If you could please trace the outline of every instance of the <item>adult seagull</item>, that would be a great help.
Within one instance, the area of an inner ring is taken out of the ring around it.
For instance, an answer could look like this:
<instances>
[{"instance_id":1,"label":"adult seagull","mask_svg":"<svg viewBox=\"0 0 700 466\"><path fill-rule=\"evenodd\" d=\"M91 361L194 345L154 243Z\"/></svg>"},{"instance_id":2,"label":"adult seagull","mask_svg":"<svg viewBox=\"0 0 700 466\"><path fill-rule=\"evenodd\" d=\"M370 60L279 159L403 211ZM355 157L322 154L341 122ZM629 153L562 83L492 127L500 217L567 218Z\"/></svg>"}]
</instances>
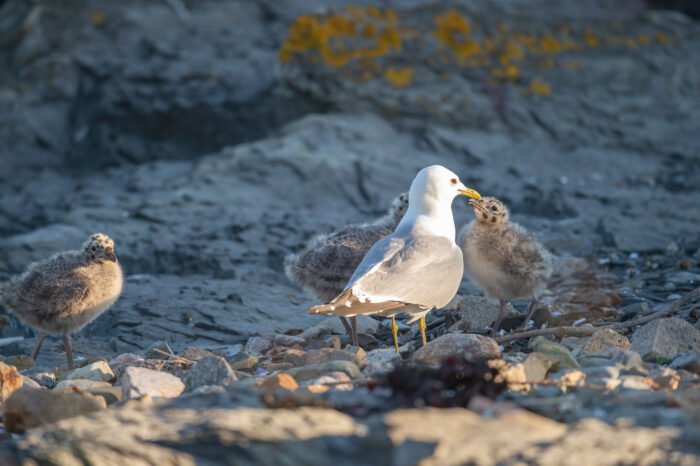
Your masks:
<instances>
[{"instance_id":1,"label":"adult seagull","mask_svg":"<svg viewBox=\"0 0 700 466\"><path fill-rule=\"evenodd\" d=\"M418 319L424 346L426 344L425 329L425 315L434 308L441 308L450 302L457 292L463 273L463 254L455 242L455 227L451 207L452 202L456 196L463 195L478 199L482 199L478 192L465 186L453 172L440 165L432 165L419 171L410 186L408 210L392 234L381 239L370 248L353 274L343 292L329 303L309 308L308 313L347 316L374 314L391 317L395 349L399 352L397 336L398 329L394 316L400 313L411 314L410 323Z\"/></svg>"}]
</instances>

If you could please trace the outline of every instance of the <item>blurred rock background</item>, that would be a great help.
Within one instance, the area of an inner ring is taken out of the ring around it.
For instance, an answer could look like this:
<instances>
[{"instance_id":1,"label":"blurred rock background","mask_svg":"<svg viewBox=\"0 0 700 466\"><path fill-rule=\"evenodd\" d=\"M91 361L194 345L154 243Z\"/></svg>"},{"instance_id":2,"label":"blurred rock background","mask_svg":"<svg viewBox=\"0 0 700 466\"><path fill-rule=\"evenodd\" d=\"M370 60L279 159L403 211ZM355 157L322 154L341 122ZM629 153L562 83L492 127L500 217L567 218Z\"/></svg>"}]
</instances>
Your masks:
<instances>
[{"instance_id":1,"label":"blurred rock background","mask_svg":"<svg viewBox=\"0 0 700 466\"><path fill-rule=\"evenodd\" d=\"M437 162L457 171L468 185L506 200L516 220L537 231L553 252L565 256L644 258L671 249L697 267L700 184L700 54L695 3L626 0L568 1L382 1L371 7L344 1L57 1L3 0L0 9L0 280L57 250L75 248L93 231L112 235L128 278L122 300L78 336L77 352L111 354L145 349L155 340L167 338L179 345L211 346L245 341L251 334L301 328L316 321L303 310L312 302L284 278L282 257L300 248L309 236L348 222L367 221L383 212L391 198L406 189L418 168ZM453 206L458 227L472 218L471 209L458 199ZM34 335L12 320L2 335ZM3 348L6 353L26 351L27 342ZM461 293L476 291L465 276Z\"/></svg>"}]
</instances>

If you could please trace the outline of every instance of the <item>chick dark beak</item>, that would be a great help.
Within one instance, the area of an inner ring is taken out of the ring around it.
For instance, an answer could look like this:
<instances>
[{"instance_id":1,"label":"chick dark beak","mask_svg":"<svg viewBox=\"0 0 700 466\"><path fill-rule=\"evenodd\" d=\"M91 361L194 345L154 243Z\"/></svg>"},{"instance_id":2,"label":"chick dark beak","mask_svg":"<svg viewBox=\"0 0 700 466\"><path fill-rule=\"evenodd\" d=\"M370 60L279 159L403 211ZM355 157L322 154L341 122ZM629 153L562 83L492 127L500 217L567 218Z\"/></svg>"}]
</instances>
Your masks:
<instances>
[{"instance_id":1,"label":"chick dark beak","mask_svg":"<svg viewBox=\"0 0 700 466\"><path fill-rule=\"evenodd\" d=\"M108 253L108 256L110 260L116 263L118 263L118 260L115 254L113 253Z\"/></svg>"},{"instance_id":2,"label":"chick dark beak","mask_svg":"<svg viewBox=\"0 0 700 466\"><path fill-rule=\"evenodd\" d=\"M469 199L468 203L471 206L475 209L481 211L485 211L486 209L484 205L482 200L473 199Z\"/></svg>"}]
</instances>

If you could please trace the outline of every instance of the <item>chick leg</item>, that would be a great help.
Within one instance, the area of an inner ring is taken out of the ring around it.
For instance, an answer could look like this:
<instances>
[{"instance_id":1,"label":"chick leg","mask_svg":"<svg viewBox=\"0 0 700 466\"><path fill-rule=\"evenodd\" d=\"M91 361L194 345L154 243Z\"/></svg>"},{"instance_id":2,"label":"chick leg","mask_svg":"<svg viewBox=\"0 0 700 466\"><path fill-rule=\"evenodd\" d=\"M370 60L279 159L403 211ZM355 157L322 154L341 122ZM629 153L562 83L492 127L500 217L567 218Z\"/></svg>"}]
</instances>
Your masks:
<instances>
[{"instance_id":1,"label":"chick leg","mask_svg":"<svg viewBox=\"0 0 700 466\"><path fill-rule=\"evenodd\" d=\"M353 316L350 318L350 322L352 329L352 342L354 346L359 346L358 327L357 329L358 325L357 316Z\"/></svg>"},{"instance_id":2,"label":"chick leg","mask_svg":"<svg viewBox=\"0 0 700 466\"><path fill-rule=\"evenodd\" d=\"M37 357L40 349L45 338L46 334L45 332L38 332L37 335L37 339L36 344L31 356L34 361Z\"/></svg>"},{"instance_id":3,"label":"chick leg","mask_svg":"<svg viewBox=\"0 0 700 466\"><path fill-rule=\"evenodd\" d=\"M419 326L421 333L423 346L427 345L426 334L426 325L425 318L424 316L419 319Z\"/></svg>"},{"instance_id":4,"label":"chick leg","mask_svg":"<svg viewBox=\"0 0 700 466\"><path fill-rule=\"evenodd\" d=\"M72 349L70 337L68 334L63 334L62 338L66 354L68 369L72 369L74 368L72 352Z\"/></svg>"},{"instance_id":5,"label":"chick leg","mask_svg":"<svg viewBox=\"0 0 700 466\"><path fill-rule=\"evenodd\" d=\"M397 353L400 353L399 349L398 340L398 327L395 321L395 317L393 315L391 318L391 326L395 348Z\"/></svg>"},{"instance_id":6,"label":"chick leg","mask_svg":"<svg viewBox=\"0 0 700 466\"><path fill-rule=\"evenodd\" d=\"M352 330L346 318L342 316L339 316L339 318L344 327L346 332L348 336L352 337Z\"/></svg>"},{"instance_id":7,"label":"chick leg","mask_svg":"<svg viewBox=\"0 0 700 466\"><path fill-rule=\"evenodd\" d=\"M506 303L504 300L500 300L500 307L498 315L493 327L491 334L491 337L495 337L497 334L500 325L505 315L506 307Z\"/></svg>"},{"instance_id":8,"label":"chick leg","mask_svg":"<svg viewBox=\"0 0 700 466\"><path fill-rule=\"evenodd\" d=\"M526 329L536 309L538 302L537 298L533 298L528 309L528 313L525 319L521 325L516 329L518 330Z\"/></svg>"}]
</instances>

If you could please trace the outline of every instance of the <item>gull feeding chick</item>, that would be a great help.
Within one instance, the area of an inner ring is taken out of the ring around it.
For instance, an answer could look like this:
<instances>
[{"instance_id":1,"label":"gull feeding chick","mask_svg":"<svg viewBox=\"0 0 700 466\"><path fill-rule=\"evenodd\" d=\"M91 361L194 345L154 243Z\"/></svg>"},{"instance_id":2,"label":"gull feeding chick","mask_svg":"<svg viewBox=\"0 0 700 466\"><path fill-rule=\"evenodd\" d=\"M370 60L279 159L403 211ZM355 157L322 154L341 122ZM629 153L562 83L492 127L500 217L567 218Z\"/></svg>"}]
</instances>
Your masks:
<instances>
[{"instance_id":1,"label":"gull feeding chick","mask_svg":"<svg viewBox=\"0 0 700 466\"><path fill-rule=\"evenodd\" d=\"M92 235L81 250L74 250L59 253L48 259L31 264L25 273L0 286L0 300L9 311L25 324L38 330L37 341L31 357L35 360L47 333L61 334L66 352L68 368L73 369L72 349L69 335L85 326L110 307L120 296L123 284L123 275L116 256L112 239L100 232Z\"/></svg>"},{"instance_id":2,"label":"gull feeding chick","mask_svg":"<svg viewBox=\"0 0 700 466\"><path fill-rule=\"evenodd\" d=\"M465 267L468 273L487 294L500 301L499 313L492 330L492 336L495 336L505 313L506 301L526 299L531 300L527 315L519 329L527 326L535 310L539 296L552 272L552 256L534 235L509 219L508 209L495 197L486 197L481 200L469 200L470 205L474 208L476 218L463 228L459 235L458 243L464 254Z\"/></svg>"},{"instance_id":3,"label":"gull feeding chick","mask_svg":"<svg viewBox=\"0 0 700 466\"><path fill-rule=\"evenodd\" d=\"M353 273L369 249L380 239L394 231L408 209L408 193L403 193L393 201L391 207L385 215L371 223L346 225L332 233L320 235L310 240L299 254L290 254L284 259L285 272L289 279L300 287L308 294L320 302L329 302L343 291ZM339 316L354 345L359 345L357 333L357 316L351 316L351 327L343 316Z\"/></svg>"},{"instance_id":4,"label":"gull feeding chick","mask_svg":"<svg viewBox=\"0 0 700 466\"><path fill-rule=\"evenodd\" d=\"M445 306L456 295L463 273L462 252L455 242L455 227L451 207L452 202L456 196L463 195L481 199L476 191L463 185L454 173L438 164L420 170L410 186L408 210L393 232L378 241L371 247L354 272L342 293L326 304L308 308L308 313L347 316L374 314L391 317L395 348L399 353L396 324L394 316L399 313L411 314L411 321L419 320L422 337L425 345L425 316L431 309Z\"/></svg>"}]
</instances>

